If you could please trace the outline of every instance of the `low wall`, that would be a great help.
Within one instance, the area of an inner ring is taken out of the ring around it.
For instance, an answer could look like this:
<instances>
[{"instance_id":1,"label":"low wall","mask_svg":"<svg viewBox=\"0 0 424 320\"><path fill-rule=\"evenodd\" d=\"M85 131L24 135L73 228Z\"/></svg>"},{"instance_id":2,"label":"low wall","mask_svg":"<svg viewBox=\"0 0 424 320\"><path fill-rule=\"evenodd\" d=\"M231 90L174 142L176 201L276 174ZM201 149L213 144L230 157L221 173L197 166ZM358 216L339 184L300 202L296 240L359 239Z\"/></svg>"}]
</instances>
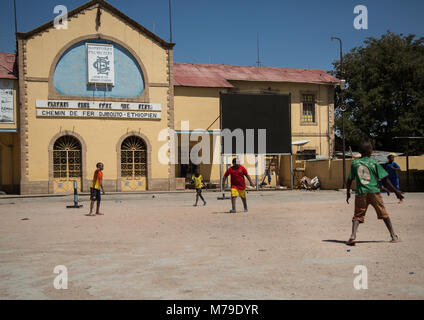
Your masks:
<instances>
[{"instance_id":1,"label":"low wall","mask_svg":"<svg viewBox=\"0 0 424 320\"><path fill-rule=\"evenodd\" d=\"M408 190L407 183L406 160L406 156L396 157L395 162L400 166L402 171L399 174L399 179L400 189L415 192L420 192L424 191L424 156L410 156L409 159L409 190Z\"/></svg>"},{"instance_id":2,"label":"low wall","mask_svg":"<svg viewBox=\"0 0 424 320\"><path fill-rule=\"evenodd\" d=\"M281 155L279 159L279 183L280 185L289 187L291 184L291 172L290 159L290 155Z\"/></svg>"},{"instance_id":3,"label":"low wall","mask_svg":"<svg viewBox=\"0 0 424 320\"><path fill-rule=\"evenodd\" d=\"M296 161L296 166L303 166L305 169L305 176L312 178L316 176L320 179L322 189L337 189L342 188L343 182L342 171L342 161L341 159L334 160L306 161ZM424 156L410 156L409 159L410 183L409 191L424 191ZM395 158L395 162L398 163L402 170L399 175L400 183L400 188L403 190L407 190L406 185L406 156L400 156ZM350 159L346 159L346 179L348 176L352 160Z\"/></svg>"},{"instance_id":4,"label":"low wall","mask_svg":"<svg viewBox=\"0 0 424 320\"><path fill-rule=\"evenodd\" d=\"M312 178L316 176L318 177L321 183L321 189L339 189L343 187L343 161L338 159L334 160L310 161L303 161L305 164L305 176ZM345 159L345 176L347 180L349 174L350 168L352 161L351 159Z\"/></svg>"}]
</instances>

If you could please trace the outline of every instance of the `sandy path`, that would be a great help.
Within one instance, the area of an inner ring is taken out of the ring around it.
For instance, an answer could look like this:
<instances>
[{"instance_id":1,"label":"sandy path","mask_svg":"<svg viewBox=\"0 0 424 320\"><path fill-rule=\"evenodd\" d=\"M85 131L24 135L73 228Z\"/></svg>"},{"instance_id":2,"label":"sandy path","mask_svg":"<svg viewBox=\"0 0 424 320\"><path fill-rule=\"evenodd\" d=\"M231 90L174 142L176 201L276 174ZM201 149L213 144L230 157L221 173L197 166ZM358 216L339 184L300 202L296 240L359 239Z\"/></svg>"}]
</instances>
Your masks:
<instances>
[{"instance_id":1,"label":"sandy path","mask_svg":"<svg viewBox=\"0 0 424 320\"><path fill-rule=\"evenodd\" d=\"M424 299L424 212L422 204L423 194L407 194L407 201L399 206L393 196L384 198L395 228L403 241L397 244L388 243L389 236L382 221L377 221L374 210L370 207L365 224L360 226L358 240L362 242L351 248L341 243L349 237L353 205L345 205L343 193L327 191L315 192L285 191L279 192L248 193L249 213L227 214L229 201L216 201L217 193L206 193L207 207L192 207L194 194L157 194L154 199L151 194L137 195L105 195L103 203L104 216L86 217L87 197L83 197L84 210L65 209L66 204L71 204L73 198L0 199L0 299L7 299L287 299ZM70 281L68 290L57 290L53 288L54 270L55 265L66 265ZM368 270L368 290L355 290L353 286L355 265L365 265Z\"/></svg>"}]
</instances>

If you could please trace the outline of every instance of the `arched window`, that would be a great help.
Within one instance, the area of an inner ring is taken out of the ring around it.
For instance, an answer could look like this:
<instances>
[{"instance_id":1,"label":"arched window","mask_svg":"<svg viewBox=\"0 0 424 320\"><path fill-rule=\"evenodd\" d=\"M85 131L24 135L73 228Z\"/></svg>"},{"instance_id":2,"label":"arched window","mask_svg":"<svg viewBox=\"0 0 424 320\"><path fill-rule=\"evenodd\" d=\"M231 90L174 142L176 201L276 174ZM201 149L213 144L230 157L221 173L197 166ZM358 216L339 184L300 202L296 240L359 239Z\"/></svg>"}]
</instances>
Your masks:
<instances>
[{"instance_id":1,"label":"arched window","mask_svg":"<svg viewBox=\"0 0 424 320\"><path fill-rule=\"evenodd\" d=\"M58 138L54 144L53 151L53 174L54 178L62 180L68 180L71 178L79 178L82 176L81 163L81 145L79 141L74 137L70 136L63 136Z\"/></svg>"},{"instance_id":2,"label":"arched window","mask_svg":"<svg viewBox=\"0 0 424 320\"><path fill-rule=\"evenodd\" d=\"M131 180L137 180L141 178L147 176L147 152L146 143L140 138L136 136L130 136L123 141L121 145L121 177Z\"/></svg>"},{"instance_id":3,"label":"arched window","mask_svg":"<svg viewBox=\"0 0 424 320\"><path fill-rule=\"evenodd\" d=\"M145 79L139 64L134 56L124 48L114 42L100 39L91 39L79 42L68 49L60 58L55 67L53 75L53 85L58 93L65 96L84 97L117 98L137 98L145 91ZM108 44L113 45L114 59L114 85L107 86L99 84L96 85L87 83L87 59L86 44Z\"/></svg>"}]
</instances>

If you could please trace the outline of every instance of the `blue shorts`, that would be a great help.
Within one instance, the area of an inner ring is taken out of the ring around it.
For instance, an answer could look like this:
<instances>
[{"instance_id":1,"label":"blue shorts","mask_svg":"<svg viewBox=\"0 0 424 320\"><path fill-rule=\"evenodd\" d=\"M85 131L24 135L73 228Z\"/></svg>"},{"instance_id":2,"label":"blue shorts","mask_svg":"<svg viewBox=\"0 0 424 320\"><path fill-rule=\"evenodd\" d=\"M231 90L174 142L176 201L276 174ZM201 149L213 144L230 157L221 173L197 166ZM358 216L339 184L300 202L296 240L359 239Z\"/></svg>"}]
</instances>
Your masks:
<instances>
[{"instance_id":1,"label":"blue shorts","mask_svg":"<svg viewBox=\"0 0 424 320\"><path fill-rule=\"evenodd\" d=\"M101 201L101 193L99 189L90 188L90 200L93 201Z\"/></svg>"},{"instance_id":2,"label":"blue shorts","mask_svg":"<svg viewBox=\"0 0 424 320\"><path fill-rule=\"evenodd\" d=\"M399 180L395 178L396 179L389 179L392 184L396 190L399 190Z\"/></svg>"}]
</instances>

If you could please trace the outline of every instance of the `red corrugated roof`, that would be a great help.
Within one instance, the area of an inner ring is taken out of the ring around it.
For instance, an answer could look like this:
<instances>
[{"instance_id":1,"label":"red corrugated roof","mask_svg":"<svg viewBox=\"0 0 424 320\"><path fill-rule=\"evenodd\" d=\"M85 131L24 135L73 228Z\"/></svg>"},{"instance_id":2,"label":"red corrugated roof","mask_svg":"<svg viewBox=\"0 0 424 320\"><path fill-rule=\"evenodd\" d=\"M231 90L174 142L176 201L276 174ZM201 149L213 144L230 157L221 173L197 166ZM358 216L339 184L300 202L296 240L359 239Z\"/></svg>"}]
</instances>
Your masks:
<instances>
[{"instance_id":1,"label":"red corrugated roof","mask_svg":"<svg viewBox=\"0 0 424 320\"><path fill-rule=\"evenodd\" d=\"M222 88L234 86L228 80L256 81L285 82L318 83L325 83L330 84L339 83L338 79L319 69L304 69L286 68L264 67L242 66L203 64L179 63L174 63L174 86L181 86L204 87L218 87ZM15 61L15 54L11 53L0 52L0 78L7 79L17 79L17 75L13 74L13 69Z\"/></svg>"},{"instance_id":2,"label":"red corrugated roof","mask_svg":"<svg viewBox=\"0 0 424 320\"><path fill-rule=\"evenodd\" d=\"M203 64L174 63L174 86L181 86L204 87L234 87L228 80L257 81L282 82L315 83L321 83L332 84L339 83L338 79L319 69L303 69L287 68L265 67L243 66Z\"/></svg>"},{"instance_id":3,"label":"red corrugated roof","mask_svg":"<svg viewBox=\"0 0 424 320\"><path fill-rule=\"evenodd\" d=\"M17 79L16 75L13 73L15 60L15 54L11 53L0 52L0 79Z\"/></svg>"}]
</instances>

